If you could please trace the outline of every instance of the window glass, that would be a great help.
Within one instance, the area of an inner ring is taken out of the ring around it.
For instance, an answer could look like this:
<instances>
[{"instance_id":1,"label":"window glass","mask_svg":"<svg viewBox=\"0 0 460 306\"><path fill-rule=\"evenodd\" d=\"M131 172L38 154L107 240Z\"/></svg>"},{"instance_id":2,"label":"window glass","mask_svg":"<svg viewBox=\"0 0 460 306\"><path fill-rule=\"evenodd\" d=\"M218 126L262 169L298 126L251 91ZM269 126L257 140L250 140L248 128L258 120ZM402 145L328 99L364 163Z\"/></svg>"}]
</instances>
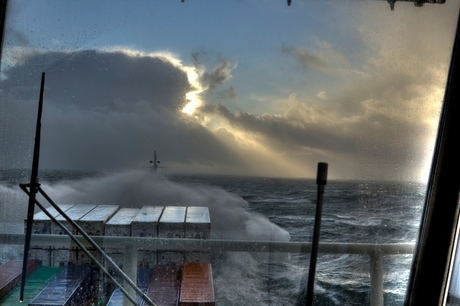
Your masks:
<instances>
[{"instance_id":1,"label":"window glass","mask_svg":"<svg viewBox=\"0 0 460 306\"><path fill-rule=\"evenodd\" d=\"M160 266L177 266L182 273L179 283L186 283L186 262L210 262L216 305L293 305L305 296L310 254L299 243L311 243L316 205L315 175L318 162L328 162L329 168L322 218L320 244L330 244L320 249L316 277L314 304L323 305L403 304L415 242L417 238L459 9L457 1L415 7L413 2L397 2L393 11L387 1L291 1L225 1L46 1L35 2L14 0L8 2L0 77L0 264L22 258L23 246L13 241L16 234L23 234L27 208L27 195L17 185L30 179L41 72L46 73L39 174L41 187L55 202L64 205L112 205L136 209L130 222L146 207L166 207L161 216L182 214L172 207L186 207L183 218L194 213L190 207L208 207L210 214L211 232L195 228L192 236L170 224L162 232L159 225L138 235L178 239L176 250L139 246L137 267L149 272L137 272L139 287L147 292L151 272ZM68 267L70 262L90 262L75 245L57 245L50 234L49 244L32 245L30 257L39 259L41 267ZM98 304L110 300L115 285L99 272L95 272ZM127 249L107 244L104 250L123 270L128 270ZM182 239L210 239L214 241L209 252L188 249ZM250 252L268 241L266 250ZM74 219L84 218L95 206ZM111 233L107 227L98 233Z\"/></svg>"}]
</instances>

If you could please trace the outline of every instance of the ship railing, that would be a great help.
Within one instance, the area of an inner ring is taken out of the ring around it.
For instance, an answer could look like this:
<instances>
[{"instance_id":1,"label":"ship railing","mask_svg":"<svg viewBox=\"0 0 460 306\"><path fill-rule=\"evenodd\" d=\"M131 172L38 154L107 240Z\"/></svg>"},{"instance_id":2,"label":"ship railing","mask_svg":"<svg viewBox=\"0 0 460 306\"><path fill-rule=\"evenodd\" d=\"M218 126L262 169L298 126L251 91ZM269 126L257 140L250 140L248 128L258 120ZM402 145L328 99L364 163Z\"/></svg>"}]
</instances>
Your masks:
<instances>
[{"instance_id":1,"label":"ship railing","mask_svg":"<svg viewBox=\"0 0 460 306\"><path fill-rule=\"evenodd\" d=\"M131 262L137 262L137 250L141 249L204 252L223 251L238 252L286 253L309 254L313 244L299 242L265 241L224 240L210 239L189 239L167 238L135 237L92 236L91 238L101 247L110 247L125 248L125 258ZM370 290L371 306L383 306L383 278L384 274L383 261L383 256L403 254L414 254L415 243L374 244L368 243L319 243L319 253L326 254L351 254L368 255L370 259ZM31 241L34 245L49 246L60 246L72 243L68 236L62 235L34 234ZM9 244L22 245L26 239L24 234L0 234L0 244ZM135 279L136 271L135 267L129 271L124 271L131 279ZM92 246L81 236L75 236L86 247Z\"/></svg>"}]
</instances>

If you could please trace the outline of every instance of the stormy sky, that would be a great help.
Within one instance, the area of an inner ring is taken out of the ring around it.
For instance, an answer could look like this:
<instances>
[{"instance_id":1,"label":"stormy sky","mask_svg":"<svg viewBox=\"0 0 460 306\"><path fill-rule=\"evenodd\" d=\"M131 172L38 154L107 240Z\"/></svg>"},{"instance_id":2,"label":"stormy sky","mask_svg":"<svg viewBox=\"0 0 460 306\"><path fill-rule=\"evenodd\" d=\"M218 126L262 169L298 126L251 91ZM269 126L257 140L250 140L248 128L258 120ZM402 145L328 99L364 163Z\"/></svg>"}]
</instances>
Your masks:
<instances>
[{"instance_id":1,"label":"stormy sky","mask_svg":"<svg viewBox=\"0 0 460 306\"><path fill-rule=\"evenodd\" d=\"M0 79L0 168L30 168L41 71L46 73L45 102L43 113L40 168L52 169L114 170L147 166L156 150L163 165L171 172L182 172L291 177L314 177L317 162L329 162L331 178L353 179L423 180L427 177L444 89L458 10L458 3L428 4L418 9L411 3L397 3L393 12L386 1L296 1L289 7L282 1L190 1L154 2L110 2L39 2L11 1L9 5Z\"/></svg>"}]
</instances>

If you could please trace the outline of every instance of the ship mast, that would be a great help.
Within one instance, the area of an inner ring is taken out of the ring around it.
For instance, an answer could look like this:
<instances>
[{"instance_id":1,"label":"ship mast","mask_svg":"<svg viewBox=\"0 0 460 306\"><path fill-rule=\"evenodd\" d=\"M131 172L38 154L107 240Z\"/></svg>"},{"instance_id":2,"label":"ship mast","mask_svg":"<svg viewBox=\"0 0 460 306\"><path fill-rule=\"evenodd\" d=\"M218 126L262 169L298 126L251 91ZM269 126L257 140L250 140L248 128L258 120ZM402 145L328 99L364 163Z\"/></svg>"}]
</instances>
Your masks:
<instances>
[{"instance_id":1,"label":"ship mast","mask_svg":"<svg viewBox=\"0 0 460 306\"><path fill-rule=\"evenodd\" d=\"M157 160L156 150L155 152L154 150L154 157L153 161L150 161L150 163L153 163L153 166L150 167L150 172L156 172L158 167L158 164L161 162Z\"/></svg>"}]
</instances>

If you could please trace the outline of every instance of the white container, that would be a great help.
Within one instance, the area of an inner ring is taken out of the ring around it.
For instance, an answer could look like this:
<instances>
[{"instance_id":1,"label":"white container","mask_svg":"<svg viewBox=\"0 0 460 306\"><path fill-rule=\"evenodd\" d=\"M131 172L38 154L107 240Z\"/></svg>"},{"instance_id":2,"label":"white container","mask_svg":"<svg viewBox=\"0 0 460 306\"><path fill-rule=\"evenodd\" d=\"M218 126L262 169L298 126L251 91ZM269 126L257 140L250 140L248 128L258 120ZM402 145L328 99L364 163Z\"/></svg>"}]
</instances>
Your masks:
<instances>
[{"instance_id":1,"label":"white container","mask_svg":"<svg viewBox=\"0 0 460 306\"><path fill-rule=\"evenodd\" d=\"M192 206L187 208L185 237L192 239L209 239L211 231L211 224L209 211L209 207L194 207Z\"/></svg>"},{"instance_id":2,"label":"white container","mask_svg":"<svg viewBox=\"0 0 460 306\"><path fill-rule=\"evenodd\" d=\"M77 251L76 249L72 249L64 248L63 249L59 248L60 249L55 249L51 250L51 265L55 267L59 267L59 266L63 267L68 265L70 263L75 264L77 261Z\"/></svg>"},{"instance_id":3,"label":"white container","mask_svg":"<svg viewBox=\"0 0 460 306\"><path fill-rule=\"evenodd\" d=\"M158 223L161 216L163 212L164 206L155 207L149 206L144 206L138 214L134 219L131 225L131 235L134 237L158 237ZM156 257L157 259L156 251L150 250L146 247L147 248L138 250L138 261L137 266L143 268L152 268L157 262Z\"/></svg>"},{"instance_id":4,"label":"white container","mask_svg":"<svg viewBox=\"0 0 460 306\"><path fill-rule=\"evenodd\" d=\"M167 206L164 210L159 222L158 231L158 237L163 238L185 238L185 225L186 207L179 207ZM158 252L157 259L157 263L160 265L179 264L183 264L184 260L184 253L173 250L164 251Z\"/></svg>"},{"instance_id":5,"label":"white container","mask_svg":"<svg viewBox=\"0 0 460 306\"><path fill-rule=\"evenodd\" d=\"M105 236L131 236L131 224L133 220L141 210L137 208L122 208L106 223L105 230Z\"/></svg>"},{"instance_id":6,"label":"white container","mask_svg":"<svg viewBox=\"0 0 460 306\"><path fill-rule=\"evenodd\" d=\"M32 234L51 234L52 224L52 220L42 211L41 211L34 214L32 230ZM60 214L55 208L51 206L46 209L52 216L56 218ZM69 209L75 205L73 204L58 204L59 208L65 212ZM26 233L27 220L24 220L24 230Z\"/></svg>"},{"instance_id":7,"label":"white container","mask_svg":"<svg viewBox=\"0 0 460 306\"><path fill-rule=\"evenodd\" d=\"M105 225L110 219L119 209L119 205L99 205L84 216L77 221L77 224L90 236L104 236L104 231Z\"/></svg>"},{"instance_id":8,"label":"white container","mask_svg":"<svg viewBox=\"0 0 460 306\"><path fill-rule=\"evenodd\" d=\"M158 237L165 238L185 238L185 225L186 207L179 207L167 206L164 210L159 222L158 231Z\"/></svg>"},{"instance_id":9,"label":"white container","mask_svg":"<svg viewBox=\"0 0 460 306\"><path fill-rule=\"evenodd\" d=\"M96 205L90 204L77 204L66 211L65 213L72 221L76 222L96 207ZM74 235L76 235L77 231L75 227L70 224L63 216L59 215L56 219L57 220ZM66 233L61 227L56 224L53 224L52 233L56 235L66 235ZM57 246L56 249L67 249L76 250L76 245L72 240L70 244ZM53 258L52 254L52 262L54 262ZM77 258L75 256L71 258ZM63 256L58 256L61 257Z\"/></svg>"},{"instance_id":10,"label":"white container","mask_svg":"<svg viewBox=\"0 0 460 306\"><path fill-rule=\"evenodd\" d=\"M72 220L76 222L77 221L88 213L93 209L97 206L96 205L90 204L77 204L69 209L65 212L68 217ZM71 233L75 235L77 234L76 230L63 216L59 215L56 219L62 223L66 228L70 230ZM58 235L64 235L66 234L64 230L59 226L57 224L53 224L53 226L52 233Z\"/></svg>"},{"instance_id":11,"label":"white container","mask_svg":"<svg viewBox=\"0 0 460 306\"><path fill-rule=\"evenodd\" d=\"M131 225L133 220L141 210L138 208L122 208L105 224L105 236L125 236L123 237L131 236ZM124 248L106 248L106 253L110 255L111 254L124 254Z\"/></svg>"},{"instance_id":12,"label":"white container","mask_svg":"<svg viewBox=\"0 0 460 306\"><path fill-rule=\"evenodd\" d=\"M51 234L52 232L53 221L42 211L41 211L34 214L34 219L32 227L32 234ZM29 258L34 259L38 259L42 265L47 266L51 266L51 247L43 246L32 245L29 254ZM52 206L47 208L47 210L52 216L56 218L60 213ZM69 209L75 205L73 204L58 204L59 208L65 212ZM27 220L25 220L25 227L24 231L26 232Z\"/></svg>"},{"instance_id":13,"label":"white container","mask_svg":"<svg viewBox=\"0 0 460 306\"><path fill-rule=\"evenodd\" d=\"M46 249L42 247L38 248L33 248L32 246L29 250L29 253L28 258L31 259L35 259L39 260L41 266L51 266L51 250L50 248L46 248Z\"/></svg>"},{"instance_id":14,"label":"white container","mask_svg":"<svg viewBox=\"0 0 460 306\"><path fill-rule=\"evenodd\" d=\"M209 239L211 232L211 224L209 211L209 207L198 207L192 206L187 208L186 223L186 238L191 239ZM197 262L199 263L210 262L210 252L185 252L185 262Z\"/></svg>"},{"instance_id":15,"label":"white container","mask_svg":"<svg viewBox=\"0 0 460 306\"><path fill-rule=\"evenodd\" d=\"M119 207L118 205L99 205L96 207L87 214L78 220L77 223L82 229L84 232L90 236L104 236L105 225L112 216L118 211ZM77 253L77 264L87 264L92 262L86 253L79 249ZM89 247L88 250L100 263L103 263L103 259L102 255L93 248Z\"/></svg>"},{"instance_id":16,"label":"white container","mask_svg":"<svg viewBox=\"0 0 460 306\"><path fill-rule=\"evenodd\" d=\"M161 206L157 207L148 206L144 206L133 220L131 227L131 236L140 237L158 237L158 223L162 214L164 207Z\"/></svg>"}]
</instances>

